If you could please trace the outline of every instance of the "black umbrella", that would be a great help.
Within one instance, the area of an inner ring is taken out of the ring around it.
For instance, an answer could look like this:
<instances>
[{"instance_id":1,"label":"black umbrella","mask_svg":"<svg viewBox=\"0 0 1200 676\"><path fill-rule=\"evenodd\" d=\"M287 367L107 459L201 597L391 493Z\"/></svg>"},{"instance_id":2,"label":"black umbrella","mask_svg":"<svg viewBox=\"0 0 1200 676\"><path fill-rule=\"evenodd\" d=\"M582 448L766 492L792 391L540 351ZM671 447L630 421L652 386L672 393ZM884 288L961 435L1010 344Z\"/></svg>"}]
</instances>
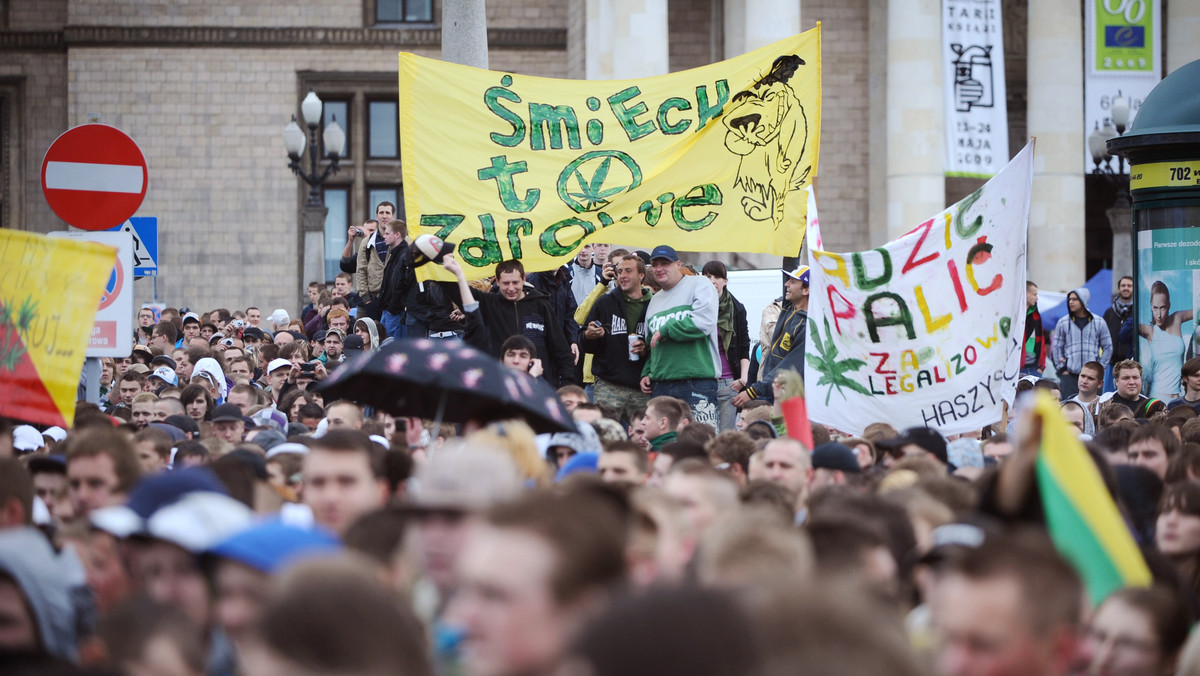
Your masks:
<instances>
[{"instance_id":1,"label":"black umbrella","mask_svg":"<svg viewBox=\"0 0 1200 676\"><path fill-rule=\"evenodd\" d=\"M482 423L513 418L523 419L537 432L577 432L571 416L548 384L506 366L494 357L456 341L444 341L421 338L395 341L375 352L365 352L349 359L316 388L328 398L348 399L399 416L410 416L460 423L474 420Z\"/></svg>"}]
</instances>

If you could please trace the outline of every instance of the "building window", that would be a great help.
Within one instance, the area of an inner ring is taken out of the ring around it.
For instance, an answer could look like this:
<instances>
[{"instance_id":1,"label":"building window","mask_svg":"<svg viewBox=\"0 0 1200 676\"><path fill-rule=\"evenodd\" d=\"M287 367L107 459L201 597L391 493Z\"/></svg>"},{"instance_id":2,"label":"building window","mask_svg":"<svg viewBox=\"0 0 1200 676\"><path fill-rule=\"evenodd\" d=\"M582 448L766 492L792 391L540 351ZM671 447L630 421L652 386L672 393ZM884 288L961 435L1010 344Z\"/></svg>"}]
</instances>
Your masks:
<instances>
[{"instance_id":1,"label":"building window","mask_svg":"<svg viewBox=\"0 0 1200 676\"><path fill-rule=\"evenodd\" d=\"M334 279L340 270L340 255L346 244L349 221L349 190L342 188L327 188L323 191L324 197L324 203L328 210L324 225L324 236L325 258L324 262L325 276L326 281Z\"/></svg>"},{"instance_id":2,"label":"building window","mask_svg":"<svg viewBox=\"0 0 1200 676\"><path fill-rule=\"evenodd\" d=\"M312 88L324 102L323 119L327 125L335 116L346 134L346 145L338 173L329 177L323 186L324 204L328 209L324 230L324 256L327 281L331 281L338 272L341 252L345 246L347 229L375 216L375 207L379 202L388 201L396 205L398 216L404 217L404 198L399 150L398 107L398 90L395 73L323 73L301 72L297 91L305 92ZM307 196L307 188L301 182L297 186L298 211ZM322 168L330 161L321 147Z\"/></svg>"},{"instance_id":3,"label":"building window","mask_svg":"<svg viewBox=\"0 0 1200 676\"><path fill-rule=\"evenodd\" d=\"M371 101L368 105L369 135L369 158L396 158L398 154L398 105L395 99L391 101Z\"/></svg>"},{"instance_id":4,"label":"building window","mask_svg":"<svg viewBox=\"0 0 1200 676\"><path fill-rule=\"evenodd\" d=\"M433 0L375 0L375 19L377 23L433 23Z\"/></svg>"}]
</instances>

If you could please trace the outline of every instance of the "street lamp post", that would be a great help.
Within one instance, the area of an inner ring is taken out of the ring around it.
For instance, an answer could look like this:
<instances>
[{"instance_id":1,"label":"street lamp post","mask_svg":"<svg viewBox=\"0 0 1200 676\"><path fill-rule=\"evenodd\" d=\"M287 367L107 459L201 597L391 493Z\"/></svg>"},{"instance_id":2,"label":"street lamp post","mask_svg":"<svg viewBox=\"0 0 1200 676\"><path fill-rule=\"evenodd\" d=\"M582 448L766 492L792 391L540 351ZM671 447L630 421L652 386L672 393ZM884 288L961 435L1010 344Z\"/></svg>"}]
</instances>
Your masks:
<instances>
[{"instance_id":1,"label":"street lamp post","mask_svg":"<svg viewBox=\"0 0 1200 676\"><path fill-rule=\"evenodd\" d=\"M1111 105L1111 123L1102 128L1097 124L1086 140L1095 166L1091 174L1102 177L1105 185L1116 194L1113 204L1105 213L1113 234L1112 246L1113 250L1112 261L1114 291L1121 275L1133 273L1133 242L1131 205L1129 197L1128 179L1125 174L1123 156L1117 156L1118 166L1115 172L1111 165L1113 155L1109 153L1107 145L1110 140L1123 135L1129 122L1130 108L1129 100L1118 92Z\"/></svg>"},{"instance_id":2,"label":"street lamp post","mask_svg":"<svg viewBox=\"0 0 1200 676\"><path fill-rule=\"evenodd\" d=\"M308 131L307 136L299 125L294 115L283 131L283 139L289 159L289 168L309 186L308 197L301 210L299 247L302 253L300 260L301 284L311 281L325 281L324 226L328 209L324 206L320 188L323 183L340 169L340 157L344 149L346 138L345 133L334 116L330 123L326 125L322 136L326 153L330 158L329 163L321 170L317 132L322 120L323 103L311 89L301 103L301 114ZM302 160L307 145L310 167L305 172Z\"/></svg>"}]
</instances>

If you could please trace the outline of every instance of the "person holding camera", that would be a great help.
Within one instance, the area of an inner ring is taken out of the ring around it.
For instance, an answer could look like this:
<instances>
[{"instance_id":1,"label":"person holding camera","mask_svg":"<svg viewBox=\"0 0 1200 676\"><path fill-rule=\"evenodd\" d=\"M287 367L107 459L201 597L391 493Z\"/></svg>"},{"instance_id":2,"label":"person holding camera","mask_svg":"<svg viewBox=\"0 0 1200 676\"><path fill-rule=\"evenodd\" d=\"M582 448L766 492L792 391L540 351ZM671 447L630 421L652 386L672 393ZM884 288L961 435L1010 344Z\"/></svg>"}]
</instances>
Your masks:
<instances>
[{"instance_id":1,"label":"person holding camera","mask_svg":"<svg viewBox=\"0 0 1200 676\"><path fill-rule=\"evenodd\" d=\"M341 271L353 276L357 270L358 251L364 242L371 241L379 225L379 221L375 219L368 219L360 226L353 226L348 229L346 244L342 252L339 267Z\"/></svg>"},{"instance_id":2,"label":"person holding camera","mask_svg":"<svg viewBox=\"0 0 1200 676\"><path fill-rule=\"evenodd\" d=\"M382 317L383 309L379 302L384 279L384 269L389 247L383 234L386 229L382 226L395 219L395 207L391 202L380 202L376 209L376 217L381 227L369 238L364 237L364 241L359 247L354 284L358 291L362 302L361 316L368 316L377 321Z\"/></svg>"}]
</instances>

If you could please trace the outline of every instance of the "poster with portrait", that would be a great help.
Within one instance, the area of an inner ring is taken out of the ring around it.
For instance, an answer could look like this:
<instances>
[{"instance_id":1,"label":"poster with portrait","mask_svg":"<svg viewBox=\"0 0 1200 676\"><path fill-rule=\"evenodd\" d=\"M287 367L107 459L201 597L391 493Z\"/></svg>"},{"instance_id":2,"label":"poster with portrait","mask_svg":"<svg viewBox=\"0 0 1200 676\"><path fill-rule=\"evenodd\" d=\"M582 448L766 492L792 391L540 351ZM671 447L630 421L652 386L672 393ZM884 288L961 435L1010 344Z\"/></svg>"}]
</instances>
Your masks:
<instances>
[{"instance_id":1,"label":"poster with portrait","mask_svg":"<svg viewBox=\"0 0 1200 676\"><path fill-rule=\"evenodd\" d=\"M1200 228L1166 228L1145 230L1138 233L1139 279L1137 291L1135 328L1137 332L1138 358L1143 367L1143 391L1149 396L1167 401L1182 396L1181 367L1185 360L1198 354L1193 311L1197 304L1196 294L1200 289Z\"/></svg>"}]
</instances>

